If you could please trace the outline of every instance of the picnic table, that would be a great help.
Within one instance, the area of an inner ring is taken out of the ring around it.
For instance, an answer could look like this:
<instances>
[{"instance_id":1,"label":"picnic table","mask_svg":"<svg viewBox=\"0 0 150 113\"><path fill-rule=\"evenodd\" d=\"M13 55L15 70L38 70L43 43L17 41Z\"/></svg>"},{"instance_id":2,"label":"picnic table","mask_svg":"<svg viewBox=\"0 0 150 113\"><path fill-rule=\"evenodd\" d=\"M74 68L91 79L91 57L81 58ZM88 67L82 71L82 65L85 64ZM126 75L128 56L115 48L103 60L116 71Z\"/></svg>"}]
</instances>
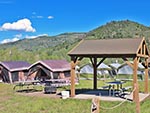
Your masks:
<instances>
[{"instance_id":1,"label":"picnic table","mask_svg":"<svg viewBox=\"0 0 150 113\"><path fill-rule=\"evenodd\" d=\"M66 78L62 79L53 79L45 80L45 83L55 87L59 87L66 86L70 85L70 80Z\"/></svg>"},{"instance_id":2,"label":"picnic table","mask_svg":"<svg viewBox=\"0 0 150 113\"><path fill-rule=\"evenodd\" d=\"M19 90L24 90L29 91L30 86L32 86L33 90L34 89L36 88L34 86L41 83L40 82L39 80L29 80L27 81L20 81L13 83L16 85L13 87L13 91L14 89L15 91L18 86Z\"/></svg>"},{"instance_id":3,"label":"picnic table","mask_svg":"<svg viewBox=\"0 0 150 113\"><path fill-rule=\"evenodd\" d=\"M117 95L115 94L119 95L119 92L120 94L123 87L122 86L123 83L124 85L125 81L112 81L110 82L106 82L109 86L109 94L111 97L111 89L113 92L113 96ZM117 88L115 88L116 85Z\"/></svg>"}]
</instances>

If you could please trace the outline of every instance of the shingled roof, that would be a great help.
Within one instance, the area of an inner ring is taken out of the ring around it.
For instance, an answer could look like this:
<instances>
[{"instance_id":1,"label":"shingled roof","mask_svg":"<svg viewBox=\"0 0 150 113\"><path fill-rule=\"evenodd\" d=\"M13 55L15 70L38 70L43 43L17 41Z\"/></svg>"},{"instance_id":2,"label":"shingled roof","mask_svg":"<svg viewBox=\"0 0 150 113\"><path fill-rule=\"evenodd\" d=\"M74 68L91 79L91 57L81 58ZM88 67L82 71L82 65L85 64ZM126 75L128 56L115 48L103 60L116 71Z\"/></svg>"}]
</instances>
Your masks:
<instances>
[{"instance_id":1,"label":"shingled roof","mask_svg":"<svg viewBox=\"0 0 150 113\"><path fill-rule=\"evenodd\" d=\"M86 57L90 56L94 56L105 57L103 56L110 57L124 57L122 56L131 57L135 57L137 53L138 55L139 49L139 48L142 44L144 40L144 38L129 38L125 39L111 39L95 40L83 40L74 48L68 53L68 55L73 56L82 56Z\"/></svg>"},{"instance_id":2,"label":"shingled roof","mask_svg":"<svg viewBox=\"0 0 150 113\"><path fill-rule=\"evenodd\" d=\"M23 70L27 70L30 65L28 62L24 61L2 61L4 62L0 62L0 65L4 66L4 67L10 71L14 71Z\"/></svg>"},{"instance_id":3,"label":"shingled roof","mask_svg":"<svg viewBox=\"0 0 150 113\"><path fill-rule=\"evenodd\" d=\"M33 64L29 67L29 69L38 64L42 64L43 65L47 68L54 72L59 71L66 71L70 70L70 63L69 63L65 60L42 60L38 61Z\"/></svg>"}]
</instances>

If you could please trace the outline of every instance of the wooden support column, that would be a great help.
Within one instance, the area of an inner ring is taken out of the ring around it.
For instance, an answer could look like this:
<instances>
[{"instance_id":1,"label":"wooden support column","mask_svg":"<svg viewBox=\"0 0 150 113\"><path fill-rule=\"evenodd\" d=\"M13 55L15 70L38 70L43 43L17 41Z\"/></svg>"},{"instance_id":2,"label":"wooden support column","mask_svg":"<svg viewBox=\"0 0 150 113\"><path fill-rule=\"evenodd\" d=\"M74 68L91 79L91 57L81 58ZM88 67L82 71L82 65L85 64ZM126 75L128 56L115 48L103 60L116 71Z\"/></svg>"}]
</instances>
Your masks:
<instances>
[{"instance_id":1,"label":"wooden support column","mask_svg":"<svg viewBox=\"0 0 150 113\"><path fill-rule=\"evenodd\" d=\"M95 56L94 61L93 68L94 74L93 85L93 89L97 89L97 58Z\"/></svg>"},{"instance_id":2,"label":"wooden support column","mask_svg":"<svg viewBox=\"0 0 150 113\"><path fill-rule=\"evenodd\" d=\"M136 104L136 113L140 113L140 107L139 94L139 88L137 79L137 75L138 63L138 59L139 58L135 57L133 67L134 67L133 70L133 90L134 88L133 96L133 100Z\"/></svg>"},{"instance_id":3,"label":"wooden support column","mask_svg":"<svg viewBox=\"0 0 150 113\"><path fill-rule=\"evenodd\" d=\"M75 65L74 61L71 61L71 97L74 97L75 95Z\"/></svg>"},{"instance_id":4,"label":"wooden support column","mask_svg":"<svg viewBox=\"0 0 150 113\"><path fill-rule=\"evenodd\" d=\"M71 64L70 62L71 68L71 73L70 71L71 77L71 88L70 86L71 90L71 97L74 97L75 95L75 76L76 76L75 72L75 68L76 66L79 62L80 61L84 58L82 57L71 57Z\"/></svg>"},{"instance_id":5,"label":"wooden support column","mask_svg":"<svg viewBox=\"0 0 150 113\"><path fill-rule=\"evenodd\" d=\"M137 57L134 59L133 70L133 89L135 89L135 84L137 84L137 67L138 69ZM133 93L133 100L135 100L135 90Z\"/></svg>"},{"instance_id":6,"label":"wooden support column","mask_svg":"<svg viewBox=\"0 0 150 113\"><path fill-rule=\"evenodd\" d=\"M90 59L93 66L93 89L97 89L97 68L106 58L105 56L97 65L97 57L92 58L94 59L90 58Z\"/></svg>"},{"instance_id":7,"label":"wooden support column","mask_svg":"<svg viewBox=\"0 0 150 113\"><path fill-rule=\"evenodd\" d=\"M145 93L148 93L148 77L149 79L148 74L148 58L146 58L145 61L145 83L144 81L145 85Z\"/></svg>"}]
</instances>

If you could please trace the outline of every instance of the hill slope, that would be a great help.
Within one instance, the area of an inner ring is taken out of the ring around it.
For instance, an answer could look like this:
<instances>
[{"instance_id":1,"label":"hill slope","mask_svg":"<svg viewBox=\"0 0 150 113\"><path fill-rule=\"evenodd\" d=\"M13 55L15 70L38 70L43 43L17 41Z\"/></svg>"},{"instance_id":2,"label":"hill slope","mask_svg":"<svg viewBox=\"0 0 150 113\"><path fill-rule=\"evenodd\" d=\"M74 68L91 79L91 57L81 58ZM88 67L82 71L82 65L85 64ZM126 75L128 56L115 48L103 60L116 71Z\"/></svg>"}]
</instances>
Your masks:
<instances>
[{"instance_id":1,"label":"hill slope","mask_svg":"<svg viewBox=\"0 0 150 113\"><path fill-rule=\"evenodd\" d=\"M130 38L139 37L143 37L147 38L150 37L150 28L141 24L139 24L139 23L127 20L123 21L113 21L97 28L93 30L88 33L87 38L99 38L97 39L101 38L99 39L112 38Z\"/></svg>"},{"instance_id":2,"label":"hill slope","mask_svg":"<svg viewBox=\"0 0 150 113\"><path fill-rule=\"evenodd\" d=\"M12 60L23 60L31 62L31 63L37 61L37 60L48 59L67 59L69 58L67 54L66 54L70 49L71 48L77 44L81 39L85 37L86 34L84 33L65 33L56 36L50 37L51 36L46 36L38 37L34 39L25 39L15 42L11 43L3 44L0 45L0 52L1 54L0 59L1 61Z\"/></svg>"},{"instance_id":3,"label":"hill slope","mask_svg":"<svg viewBox=\"0 0 150 113\"><path fill-rule=\"evenodd\" d=\"M1 61L12 60L24 60L29 62L32 63L38 60L47 59L65 59L69 60L70 59L68 55L67 56L67 52L77 44L80 40L84 38L89 39L96 39L115 38L130 38L141 37L145 37L149 46L150 28L148 27L133 21L126 20L124 21L113 21L97 28L87 33L66 33L51 37L49 36L38 37L34 39L26 39L11 43L3 44L0 45L0 54L1 52L0 59Z\"/></svg>"}]
</instances>

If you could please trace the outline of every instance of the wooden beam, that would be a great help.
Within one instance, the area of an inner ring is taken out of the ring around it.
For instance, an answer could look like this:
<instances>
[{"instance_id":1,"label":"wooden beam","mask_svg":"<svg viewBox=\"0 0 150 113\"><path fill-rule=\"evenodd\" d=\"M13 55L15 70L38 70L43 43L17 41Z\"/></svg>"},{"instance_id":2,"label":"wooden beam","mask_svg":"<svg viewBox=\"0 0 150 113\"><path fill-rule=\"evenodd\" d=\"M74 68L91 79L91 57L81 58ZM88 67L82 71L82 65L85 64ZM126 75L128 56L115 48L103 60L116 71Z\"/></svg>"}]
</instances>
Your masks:
<instances>
[{"instance_id":1,"label":"wooden beam","mask_svg":"<svg viewBox=\"0 0 150 113\"><path fill-rule=\"evenodd\" d=\"M138 63L138 59L139 58L135 57L133 67L134 67L133 70L133 90L134 88L133 95L133 100L136 104L136 113L140 113L140 107L139 94L139 88L137 79L137 75Z\"/></svg>"},{"instance_id":2,"label":"wooden beam","mask_svg":"<svg viewBox=\"0 0 150 113\"><path fill-rule=\"evenodd\" d=\"M127 60L129 59L125 58L121 58L133 69L134 68L132 63Z\"/></svg>"},{"instance_id":3,"label":"wooden beam","mask_svg":"<svg viewBox=\"0 0 150 113\"><path fill-rule=\"evenodd\" d=\"M97 68L106 58L105 56L97 65Z\"/></svg>"},{"instance_id":4,"label":"wooden beam","mask_svg":"<svg viewBox=\"0 0 150 113\"><path fill-rule=\"evenodd\" d=\"M137 56L134 60L133 69L133 89L135 89L135 84L137 84L137 73L138 65L137 60L138 62ZM133 93L133 100L135 100L135 90Z\"/></svg>"},{"instance_id":5,"label":"wooden beam","mask_svg":"<svg viewBox=\"0 0 150 113\"><path fill-rule=\"evenodd\" d=\"M144 53L142 54L146 55L146 45L144 44L143 50L144 48Z\"/></svg>"},{"instance_id":6,"label":"wooden beam","mask_svg":"<svg viewBox=\"0 0 150 113\"><path fill-rule=\"evenodd\" d=\"M94 62L91 56L90 59L90 60L93 66L94 66Z\"/></svg>"},{"instance_id":7,"label":"wooden beam","mask_svg":"<svg viewBox=\"0 0 150 113\"><path fill-rule=\"evenodd\" d=\"M149 80L148 73L148 59L149 58L145 59L145 83L144 81L145 85L145 93L148 93L148 78Z\"/></svg>"},{"instance_id":8,"label":"wooden beam","mask_svg":"<svg viewBox=\"0 0 150 113\"><path fill-rule=\"evenodd\" d=\"M138 83L136 83L134 84L135 92L135 100L134 100L136 104L136 113L140 113L140 107L139 94L139 87Z\"/></svg>"},{"instance_id":9,"label":"wooden beam","mask_svg":"<svg viewBox=\"0 0 150 113\"><path fill-rule=\"evenodd\" d=\"M93 66L93 89L97 89L97 57L93 57L95 58L90 58L91 62ZM100 62L102 62L106 59L104 57Z\"/></svg>"},{"instance_id":10,"label":"wooden beam","mask_svg":"<svg viewBox=\"0 0 150 113\"><path fill-rule=\"evenodd\" d=\"M97 58L95 56L94 60L93 69L94 73L93 71L94 76L93 83L93 89L97 89Z\"/></svg>"},{"instance_id":11,"label":"wooden beam","mask_svg":"<svg viewBox=\"0 0 150 113\"><path fill-rule=\"evenodd\" d=\"M138 49L137 54L138 57L148 58L149 56L148 50L146 45L145 38L143 38L143 40Z\"/></svg>"},{"instance_id":12,"label":"wooden beam","mask_svg":"<svg viewBox=\"0 0 150 113\"><path fill-rule=\"evenodd\" d=\"M78 57L80 58L76 57L72 57L71 60L71 64L70 62L71 68L71 73L70 71L71 77L71 97L74 97L75 95L75 78L76 74L75 73L75 69L76 65L81 61L78 61L83 59L83 57Z\"/></svg>"},{"instance_id":13,"label":"wooden beam","mask_svg":"<svg viewBox=\"0 0 150 113\"><path fill-rule=\"evenodd\" d=\"M71 97L74 97L75 95L75 65L74 61L71 61Z\"/></svg>"},{"instance_id":14,"label":"wooden beam","mask_svg":"<svg viewBox=\"0 0 150 113\"><path fill-rule=\"evenodd\" d=\"M150 56L142 54L137 54L138 57L148 58Z\"/></svg>"}]
</instances>

